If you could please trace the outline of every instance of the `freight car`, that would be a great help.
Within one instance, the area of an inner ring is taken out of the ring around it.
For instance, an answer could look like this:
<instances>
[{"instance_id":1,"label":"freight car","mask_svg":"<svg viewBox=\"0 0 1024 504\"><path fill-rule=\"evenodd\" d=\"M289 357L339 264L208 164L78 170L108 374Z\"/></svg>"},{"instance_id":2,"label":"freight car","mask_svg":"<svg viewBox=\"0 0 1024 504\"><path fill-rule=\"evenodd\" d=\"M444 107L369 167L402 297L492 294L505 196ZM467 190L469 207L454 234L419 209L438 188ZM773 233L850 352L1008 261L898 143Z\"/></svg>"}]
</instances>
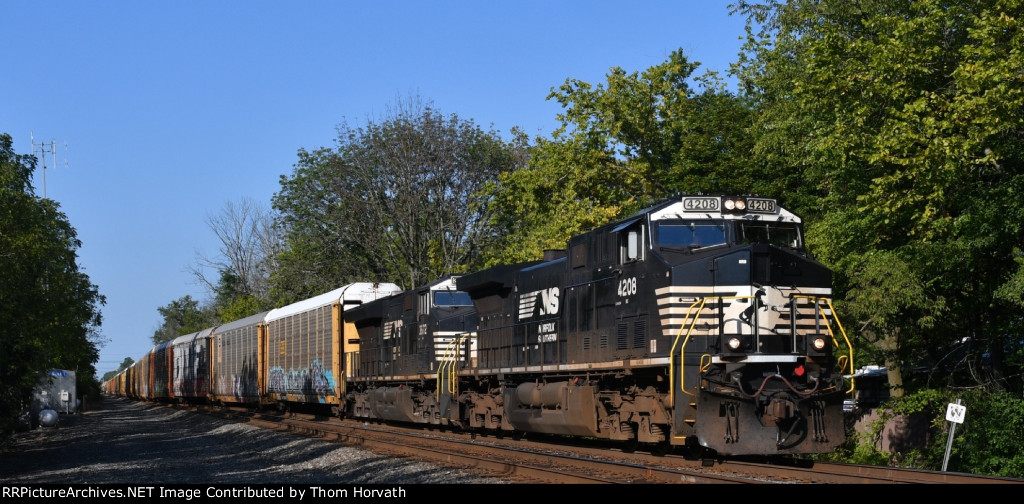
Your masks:
<instances>
[{"instance_id":1,"label":"freight car","mask_svg":"<svg viewBox=\"0 0 1024 504\"><path fill-rule=\"evenodd\" d=\"M169 397L173 400L186 403L200 403L208 400L210 375L209 370L209 342L213 327L182 336L171 341L169 361L171 362L170 377L170 390Z\"/></svg>"},{"instance_id":2,"label":"freight car","mask_svg":"<svg viewBox=\"0 0 1024 504\"><path fill-rule=\"evenodd\" d=\"M802 220L769 198L697 195L670 198L627 218L569 239L565 250L549 252L543 260L502 266L442 280L404 293L394 285L358 284L212 329L210 344L211 400L288 407L298 404L328 406L334 414L356 418L445 425L516 437L532 433L613 440L629 451L643 444L660 453L673 449L726 456L822 453L832 450L846 439L842 400L853 391L853 382L843 377L853 369L853 350L833 309L830 270L812 258L804 246ZM147 399L153 358L143 358L107 388Z\"/></svg>"},{"instance_id":3,"label":"freight car","mask_svg":"<svg viewBox=\"0 0 1024 504\"><path fill-rule=\"evenodd\" d=\"M321 295L270 311L264 319L266 349L264 353L265 359L260 365L260 372L266 374L261 396L261 401L275 403L281 410L297 406L326 405L334 415L343 415L342 404L347 385L346 377L353 369L345 360L357 352L358 340L355 336L355 326L343 316L344 312L362 304L399 292L400 288L396 284L357 282Z\"/></svg>"},{"instance_id":4,"label":"freight car","mask_svg":"<svg viewBox=\"0 0 1024 504\"><path fill-rule=\"evenodd\" d=\"M355 369L354 365L343 366L344 357L358 355L355 326L341 315L344 311L369 301L401 292L396 284L357 282L296 303L193 333L157 345L131 366L103 385L107 392L138 399L157 401L236 403L255 407L273 405L281 409L316 406L326 407L334 414L340 415L348 375Z\"/></svg>"},{"instance_id":5,"label":"freight car","mask_svg":"<svg viewBox=\"0 0 1024 504\"><path fill-rule=\"evenodd\" d=\"M211 337L212 362L210 371L212 379L210 400L220 404L234 404L258 406L261 401L260 383L261 343L261 335L265 318L269 312L263 312L242 319L224 324L215 328Z\"/></svg>"}]
</instances>

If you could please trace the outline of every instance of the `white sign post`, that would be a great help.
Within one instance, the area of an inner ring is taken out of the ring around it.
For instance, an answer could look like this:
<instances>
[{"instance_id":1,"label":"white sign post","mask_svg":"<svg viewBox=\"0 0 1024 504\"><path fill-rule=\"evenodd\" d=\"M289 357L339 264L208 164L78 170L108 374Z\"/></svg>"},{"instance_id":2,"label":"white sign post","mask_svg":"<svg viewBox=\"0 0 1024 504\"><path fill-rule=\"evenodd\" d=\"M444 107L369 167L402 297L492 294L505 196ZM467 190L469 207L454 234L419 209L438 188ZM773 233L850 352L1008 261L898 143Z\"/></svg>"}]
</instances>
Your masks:
<instances>
[{"instance_id":1,"label":"white sign post","mask_svg":"<svg viewBox=\"0 0 1024 504\"><path fill-rule=\"evenodd\" d=\"M947 468L949 458L955 429L957 424L962 424L966 413L966 407L961 405L961 400L957 399L955 404L951 403L948 405L946 415L946 420L952 422L949 433L946 450L942 467L942 471L945 472Z\"/></svg>"}]
</instances>

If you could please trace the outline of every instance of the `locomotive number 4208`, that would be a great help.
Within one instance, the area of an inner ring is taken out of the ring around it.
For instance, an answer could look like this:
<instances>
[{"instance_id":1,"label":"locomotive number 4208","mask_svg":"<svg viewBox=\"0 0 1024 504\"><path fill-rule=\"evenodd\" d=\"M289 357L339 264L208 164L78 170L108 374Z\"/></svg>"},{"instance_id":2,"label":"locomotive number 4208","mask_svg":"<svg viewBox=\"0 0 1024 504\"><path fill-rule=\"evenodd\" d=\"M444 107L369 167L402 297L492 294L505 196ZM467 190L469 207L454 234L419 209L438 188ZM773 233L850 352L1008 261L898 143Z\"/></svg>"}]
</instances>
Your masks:
<instances>
[{"instance_id":1,"label":"locomotive number 4208","mask_svg":"<svg viewBox=\"0 0 1024 504\"><path fill-rule=\"evenodd\" d=\"M747 208L749 212L768 213L774 213L776 209L776 204L775 200L770 199L748 198L747 201Z\"/></svg>"},{"instance_id":2,"label":"locomotive number 4208","mask_svg":"<svg viewBox=\"0 0 1024 504\"><path fill-rule=\"evenodd\" d=\"M720 199L713 197L687 197L683 199L684 211L718 211L720 208Z\"/></svg>"},{"instance_id":3,"label":"locomotive number 4208","mask_svg":"<svg viewBox=\"0 0 1024 504\"><path fill-rule=\"evenodd\" d=\"M631 278L626 278L619 281L618 290L618 295L622 297L636 294L637 290L637 281L636 277L629 277Z\"/></svg>"}]
</instances>

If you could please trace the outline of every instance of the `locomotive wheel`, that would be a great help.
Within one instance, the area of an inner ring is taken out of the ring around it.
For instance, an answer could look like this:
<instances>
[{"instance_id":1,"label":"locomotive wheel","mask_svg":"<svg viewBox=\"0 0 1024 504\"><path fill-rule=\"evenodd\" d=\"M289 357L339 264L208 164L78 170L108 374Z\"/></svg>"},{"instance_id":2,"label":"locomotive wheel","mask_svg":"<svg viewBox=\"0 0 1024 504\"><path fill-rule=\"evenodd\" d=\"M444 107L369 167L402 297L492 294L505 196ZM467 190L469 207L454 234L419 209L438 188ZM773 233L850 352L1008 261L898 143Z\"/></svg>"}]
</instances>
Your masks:
<instances>
[{"instance_id":1,"label":"locomotive wheel","mask_svg":"<svg viewBox=\"0 0 1024 504\"><path fill-rule=\"evenodd\" d=\"M683 457L687 460L699 460L706 457L708 454L708 450L702 446L686 444L680 449Z\"/></svg>"},{"instance_id":2,"label":"locomotive wheel","mask_svg":"<svg viewBox=\"0 0 1024 504\"><path fill-rule=\"evenodd\" d=\"M637 426L634 424L626 422L622 422L620 426L621 432L630 434L629 438L623 441L622 450L625 453L634 453L639 446L639 443L637 433Z\"/></svg>"},{"instance_id":3,"label":"locomotive wheel","mask_svg":"<svg viewBox=\"0 0 1024 504\"><path fill-rule=\"evenodd\" d=\"M638 449L639 443L635 435L629 439L624 441L622 447L622 451L625 453L633 453Z\"/></svg>"},{"instance_id":4,"label":"locomotive wheel","mask_svg":"<svg viewBox=\"0 0 1024 504\"><path fill-rule=\"evenodd\" d=\"M668 439L653 444L650 451L652 455L660 457L667 455L671 451L672 447Z\"/></svg>"}]
</instances>

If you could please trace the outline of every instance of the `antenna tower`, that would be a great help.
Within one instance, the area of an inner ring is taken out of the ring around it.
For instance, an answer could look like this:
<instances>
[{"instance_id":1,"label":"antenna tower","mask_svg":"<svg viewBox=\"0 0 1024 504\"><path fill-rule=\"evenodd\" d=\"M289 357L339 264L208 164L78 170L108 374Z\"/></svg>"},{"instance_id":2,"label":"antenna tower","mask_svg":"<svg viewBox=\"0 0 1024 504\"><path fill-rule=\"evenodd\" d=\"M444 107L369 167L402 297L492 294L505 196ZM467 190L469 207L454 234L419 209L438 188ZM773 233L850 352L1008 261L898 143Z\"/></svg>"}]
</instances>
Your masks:
<instances>
[{"instance_id":1,"label":"antenna tower","mask_svg":"<svg viewBox=\"0 0 1024 504\"><path fill-rule=\"evenodd\" d=\"M48 148L53 161L53 168L56 168L56 143L53 139L48 146L45 142L35 143L34 140L34 133L30 133L30 138L33 148L33 155L38 151L42 162L43 188L43 197L46 198L46 154ZM67 150L67 144L65 141L64 149ZM67 161L65 161L65 166L67 166Z\"/></svg>"}]
</instances>

